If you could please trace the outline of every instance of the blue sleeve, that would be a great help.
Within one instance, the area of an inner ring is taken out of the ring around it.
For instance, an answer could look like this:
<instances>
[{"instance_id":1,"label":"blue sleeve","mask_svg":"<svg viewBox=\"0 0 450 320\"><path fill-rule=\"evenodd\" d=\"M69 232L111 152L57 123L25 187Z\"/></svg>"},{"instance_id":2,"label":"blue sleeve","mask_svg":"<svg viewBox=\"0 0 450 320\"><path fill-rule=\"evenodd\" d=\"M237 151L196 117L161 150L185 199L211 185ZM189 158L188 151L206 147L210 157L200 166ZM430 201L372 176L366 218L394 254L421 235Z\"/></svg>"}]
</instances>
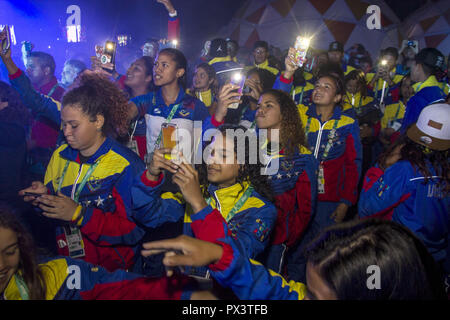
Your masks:
<instances>
[{"instance_id":1,"label":"blue sleeve","mask_svg":"<svg viewBox=\"0 0 450 320\"><path fill-rule=\"evenodd\" d=\"M409 164L402 161L400 161L388 168L381 177L372 184L367 187L362 189L358 205L358 213L360 217L367 217L378 213L396 204L405 194L406 187L410 174L408 167Z\"/></svg>"},{"instance_id":2,"label":"blue sleeve","mask_svg":"<svg viewBox=\"0 0 450 320\"><path fill-rule=\"evenodd\" d=\"M273 89L278 89L290 94L293 87L293 81L291 81L288 83L285 82L281 80L281 73L279 73L273 86Z\"/></svg>"},{"instance_id":3,"label":"blue sleeve","mask_svg":"<svg viewBox=\"0 0 450 320\"><path fill-rule=\"evenodd\" d=\"M291 281L287 282L282 276L266 268L258 262L253 260L249 260L241 246L233 240L228 238L218 240L231 248L231 263L223 270L213 270L210 265L211 276L222 286L231 288L236 295L241 300L300 300L304 299L306 292L306 286L302 283Z\"/></svg>"},{"instance_id":4,"label":"blue sleeve","mask_svg":"<svg viewBox=\"0 0 450 320\"><path fill-rule=\"evenodd\" d=\"M61 125L61 103L47 96L37 93L31 84L31 83L28 77L20 70L20 75L16 78L10 80L12 87L17 90L20 95L25 106L29 108L33 112L46 118L50 120L59 126Z\"/></svg>"},{"instance_id":5,"label":"blue sleeve","mask_svg":"<svg viewBox=\"0 0 450 320\"><path fill-rule=\"evenodd\" d=\"M161 193L161 188L164 182L164 177L160 178L156 185L151 186L141 181L147 179L141 176L131 189L133 201L133 209L135 218L139 224L149 228L155 228L167 222L176 222L184 215L185 205L183 198L180 194L174 194L170 192Z\"/></svg>"},{"instance_id":6,"label":"blue sleeve","mask_svg":"<svg viewBox=\"0 0 450 320\"><path fill-rule=\"evenodd\" d=\"M197 100L195 105L194 114L194 121L203 121L207 119L210 115L208 108L204 105L204 103L199 100Z\"/></svg>"}]
</instances>

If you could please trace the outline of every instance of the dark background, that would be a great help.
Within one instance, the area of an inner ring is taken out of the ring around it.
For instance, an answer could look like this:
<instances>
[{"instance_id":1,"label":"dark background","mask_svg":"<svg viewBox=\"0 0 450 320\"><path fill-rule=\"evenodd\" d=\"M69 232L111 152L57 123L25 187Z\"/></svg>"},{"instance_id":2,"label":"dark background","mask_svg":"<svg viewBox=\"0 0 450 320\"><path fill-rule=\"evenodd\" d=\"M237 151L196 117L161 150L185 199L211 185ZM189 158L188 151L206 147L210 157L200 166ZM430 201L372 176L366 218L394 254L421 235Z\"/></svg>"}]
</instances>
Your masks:
<instances>
[{"instance_id":1,"label":"dark background","mask_svg":"<svg viewBox=\"0 0 450 320\"><path fill-rule=\"evenodd\" d=\"M118 34L127 34L133 37L131 45L126 48L119 48L118 61L122 61L122 65L118 65L118 70L122 72L135 56L140 54L139 49L144 39L149 37L162 38L167 36L167 13L163 5L158 3L154 0L0 0L0 24L13 24L18 42L13 48L13 52L17 57L20 53L20 41L29 40L35 44L37 50L47 51L53 54L57 62L57 75L59 76L63 62L68 58L80 58L88 62L88 57L94 54L94 44L103 44L106 39L114 38ZM227 24L245 0L171 0L179 14L181 23L181 40L180 47L187 57L192 60L199 54L205 41L213 38L221 28ZM64 27L67 19L66 8L72 4L80 5L83 30L86 37L86 42L68 44L64 37ZM427 0L385 0L402 21L409 14L424 4Z\"/></svg>"}]
</instances>

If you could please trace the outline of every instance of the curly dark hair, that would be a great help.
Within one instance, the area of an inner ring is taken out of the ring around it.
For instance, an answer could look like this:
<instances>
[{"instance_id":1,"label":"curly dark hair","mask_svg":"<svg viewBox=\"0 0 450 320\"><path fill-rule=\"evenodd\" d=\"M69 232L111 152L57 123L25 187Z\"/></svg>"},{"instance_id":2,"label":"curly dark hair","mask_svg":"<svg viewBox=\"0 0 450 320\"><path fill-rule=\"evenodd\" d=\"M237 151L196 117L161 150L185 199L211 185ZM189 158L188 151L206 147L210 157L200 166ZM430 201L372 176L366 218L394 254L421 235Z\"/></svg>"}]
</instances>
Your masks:
<instances>
[{"instance_id":1,"label":"curly dark hair","mask_svg":"<svg viewBox=\"0 0 450 320\"><path fill-rule=\"evenodd\" d=\"M20 125L26 129L31 125L31 114L29 110L24 106L20 97L19 93L8 84L6 82L0 81L0 102L8 102L8 107L0 111L0 118L2 121L15 123Z\"/></svg>"},{"instance_id":2,"label":"curly dark hair","mask_svg":"<svg viewBox=\"0 0 450 320\"><path fill-rule=\"evenodd\" d=\"M427 184L429 179L433 175L428 168L427 163L431 164L437 176L439 176L438 187L443 191L445 196L450 192L450 165L448 161L449 155L449 150L441 151L433 150L426 147L415 142L405 135L402 135L384 152L379 156L378 161L379 164L383 164L386 159L393 151L397 146L404 144L403 148L401 150L401 156L400 160L405 160L410 162L412 166L418 170L425 178L423 184Z\"/></svg>"},{"instance_id":3,"label":"curly dark hair","mask_svg":"<svg viewBox=\"0 0 450 320\"><path fill-rule=\"evenodd\" d=\"M251 164L250 157L250 144L251 142L247 134L245 137L245 163L240 167L237 179L237 183L241 184L242 188L245 181L249 182L254 189L263 197L272 202L274 201L273 193L271 189L267 175L261 174L263 167L262 163L259 159L259 152L257 152L258 158L255 164ZM206 187L210 184L207 177L207 166L205 162L196 166L199 173L199 179L200 185L204 186L203 193L204 198L208 198L211 197ZM218 129L224 136L228 130L242 130L243 133L247 133L248 129L240 125L228 124L223 124ZM241 141L238 141L238 137L234 136L234 145L235 157L237 158L238 147Z\"/></svg>"},{"instance_id":4,"label":"curly dark hair","mask_svg":"<svg viewBox=\"0 0 450 320\"><path fill-rule=\"evenodd\" d=\"M103 136L110 136L116 139L121 140L127 136L129 123L128 116L128 100L125 93L119 90L116 85L103 76L98 74L82 74L80 78L80 82L79 86L71 90L64 95L62 102L63 107L70 105L79 105L84 113L90 116L93 122L97 115L102 115L105 120L102 130Z\"/></svg>"},{"instance_id":5,"label":"curly dark hair","mask_svg":"<svg viewBox=\"0 0 450 320\"><path fill-rule=\"evenodd\" d=\"M280 139L281 149L284 149L285 155L290 156L299 150L300 146L308 147L302 123L301 122L297 106L290 96L284 91L275 89L271 89L264 92L263 95L268 94L274 97L280 106L280 111L282 118L282 123L280 133Z\"/></svg>"},{"instance_id":6,"label":"curly dark hair","mask_svg":"<svg viewBox=\"0 0 450 320\"><path fill-rule=\"evenodd\" d=\"M255 73L259 76L263 90L264 91L271 89L275 83L276 77L274 74L269 71L265 69L259 68L252 68L247 72L246 76L247 78L251 76L251 75Z\"/></svg>"}]
</instances>

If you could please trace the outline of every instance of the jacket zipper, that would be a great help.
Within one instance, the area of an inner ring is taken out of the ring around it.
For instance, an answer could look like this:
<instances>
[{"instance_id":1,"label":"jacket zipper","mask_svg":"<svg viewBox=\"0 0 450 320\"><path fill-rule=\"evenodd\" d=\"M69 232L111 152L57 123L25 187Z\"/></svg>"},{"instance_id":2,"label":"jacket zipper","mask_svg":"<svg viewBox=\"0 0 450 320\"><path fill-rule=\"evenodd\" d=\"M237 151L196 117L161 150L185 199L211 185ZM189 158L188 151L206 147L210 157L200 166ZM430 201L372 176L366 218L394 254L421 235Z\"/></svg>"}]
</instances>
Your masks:
<instances>
[{"instance_id":1,"label":"jacket zipper","mask_svg":"<svg viewBox=\"0 0 450 320\"><path fill-rule=\"evenodd\" d=\"M73 201L75 193L76 189L76 187L78 180L80 177L82 170L83 164L81 164L80 167L77 178L76 179L73 185L72 191L71 194L71 198Z\"/></svg>"},{"instance_id":2,"label":"jacket zipper","mask_svg":"<svg viewBox=\"0 0 450 320\"><path fill-rule=\"evenodd\" d=\"M314 151L314 155L317 160L318 157L319 150L320 148L321 138L324 126L325 126L328 121L327 121L320 127L316 142L315 150Z\"/></svg>"}]
</instances>

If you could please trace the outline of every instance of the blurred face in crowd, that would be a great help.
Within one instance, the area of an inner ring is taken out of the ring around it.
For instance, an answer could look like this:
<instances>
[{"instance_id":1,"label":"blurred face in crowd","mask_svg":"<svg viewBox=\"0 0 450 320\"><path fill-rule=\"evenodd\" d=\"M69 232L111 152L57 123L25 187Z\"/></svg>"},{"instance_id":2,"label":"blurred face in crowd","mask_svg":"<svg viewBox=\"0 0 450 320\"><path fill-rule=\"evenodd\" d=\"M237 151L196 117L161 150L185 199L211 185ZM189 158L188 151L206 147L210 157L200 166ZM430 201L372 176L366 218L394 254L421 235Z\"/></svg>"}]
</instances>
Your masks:
<instances>
[{"instance_id":1,"label":"blurred face in crowd","mask_svg":"<svg viewBox=\"0 0 450 320\"><path fill-rule=\"evenodd\" d=\"M328 55L326 53L322 53L317 56L317 66L320 66L326 64L328 61Z\"/></svg>"},{"instance_id":2,"label":"blurred face in crowd","mask_svg":"<svg viewBox=\"0 0 450 320\"><path fill-rule=\"evenodd\" d=\"M260 97L260 99L258 103L258 107L255 118L256 118L256 123L259 129L280 129L281 127L282 118L280 105L276 99L272 94L265 94Z\"/></svg>"},{"instance_id":3,"label":"blurred face in crowd","mask_svg":"<svg viewBox=\"0 0 450 320\"><path fill-rule=\"evenodd\" d=\"M63 70L61 74L61 83L66 87L71 85L74 81L78 74L80 70L70 64L66 64L68 63L64 64Z\"/></svg>"},{"instance_id":4,"label":"blurred face in crowd","mask_svg":"<svg viewBox=\"0 0 450 320\"><path fill-rule=\"evenodd\" d=\"M403 52L404 56L408 59L413 59L415 58L415 54L414 50L410 47L406 47Z\"/></svg>"},{"instance_id":5,"label":"blurred face in crowd","mask_svg":"<svg viewBox=\"0 0 450 320\"><path fill-rule=\"evenodd\" d=\"M339 51L329 51L328 54L328 58L330 62L336 63L340 64L342 60L343 56L343 52Z\"/></svg>"},{"instance_id":6,"label":"blurred face in crowd","mask_svg":"<svg viewBox=\"0 0 450 320\"><path fill-rule=\"evenodd\" d=\"M128 69L126 73L126 79L124 83L127 86L131 88L137 88L142 86L147 87L152 80L151 70L147 70L144 60L139 59L134 62L131 65Z\"/></svg>"},{"instance_id":7,"label":"blurred face in crowd","mask_svg":"<svg viewBox=\"0 0 450 320\"><path fill-rule=\"evenodd\" d=\"M411 81L414 82L420 82L423 74L423 70L421 64L417 64L415 60L414 59L411 63L411 69L410 73Z\"/></svg>"},{"instance_id":8,"label":"blurred face in crowd","mask_svg":"<svg viewBox=\"0 0 450 320\"><path fill-rule=\"evenodd\" d=\"M195 70L195 73L193 79L194 88L197 90L201 90L200 91L209 89L209 88L213 81L213 79L210 79L207 73L204 69L200 67Z\"/></svg>"},{"instance_id":9,"label":"blurred face in crowd","mask_svg":"<svg viewBox=\"0 0 450 320\"><path fill-rule=\"evenodd\" d=\"M154 84L157 86L162 86L176 82L179 78L183 76L185 71L184 69L177 69L176 63L170 55L162 53L158 55L155 61L153 70L153 74Z\"/></svg>"},{"instance_id":10,"label":"blurred face in crowd","mask_svg":"<svg viewBox=\"0 0 450 320\"><path fill-rule=\"evenodd\" d=\"M104 122L104 117L98 114L95 120L94 120L84 112L79 104L65 105L61 111L62 129L67 142L73 149L77 149L84 155L89 155L85 153L90 150L103 138L102 129Z\"/></svg>"},{"instance_id":11,"label":"blurred face in crowd","mask_svg":"<svg viewBox=\"0 0 450 320\"><path fill-rule=\"evenodd\" d=\"M228 42L227 45L228 55L232 56L230 57L234 57L236 56L238 52L238 48L237 45L233 42Z\"/></svg>"},{"instance_id":12,"label":"blurred face in crowd","mask_svg":"<svg viewBox=\"0 0 450 320\"><path fill-rule=\"evenodd\" d=\"M27 75L34 86L35 85L41 86L45 84L46 83L43 83L50 72L49 68L42 65L40 59L36 57L31 57L27 59L26 71Z\"/></svg>"},{"instance_id":13,"label":"blurred face in crowd","mask_svg":"<svg viewBox=\"0 0 450 320\"><path fill-rule=\"evenodd\" d=\"M347 81L346 85L346 89L349 93L354 94L356 94L359 90L360 89L358 83L356 79L352 79L352 80Z\"/></svg>"},{"instance_id":14,"label":"blurred face in crowd","mask_svg":"<svg viewBox=\"0 0 450 320\"><path fill-rule=\"evenodd\" d=\"M337 300L336 294L333 289L329 286L320 274L319 269L308 262L307 264L306 275L307 290L305 300Z\"/></svg>"},{"instance_id":15,"label":"blurred face in crowd","mask_svg":"<svg viewBox=\"0 0 450 320\"><path fill-rule=\"evenodd\" d=\"M142 50L143 56L156 57L158 50L158 44L154 42L146 42L142 48Z\"/></svg>"},{"instance_id":16,"label":"blurred face in crowd","mask_svg":"<svg viewBox=\"0 0 450 320\"><path fill-rule=\"evenodd\" d=\"M386 65L383 67L390 71L395 68L397 62L395 57L391 55L385 55L381 57L381 61L385 60L386 61Z\"/></svg>"},{"instance_id":17,"label":"blurred face in crowd","mask_svg":"<svg viewBox=\"0 0 450 320\"><path fill-rule=\"evenodd\" d=\"M414 96L414 91L412 86L412 82L410 77L405 77L402 82L400 90L402 95L406 100L410 98L413 94Z\"/></svg>"},{"instance_id":18,"label":"blurred face in crowd","mask_svg":"<svg viewBox=\"0 0 450 320\"><path fill-rule=\"evenodd\" d=\"M2 227L0 227L0 294L3 293L12 277L17 271L19 267L20 257L20 253L18 239L17 234L13 230Z\"/></svg>"},{"instance_id":19,"label":"blurred face in crowd","mask_svg":"<svg viewBox=\"0 0 450 320\"><path fill-rule=\"evenodd\" d=\"M208 181L222 187L230 186L236 183L239 172L240 166L237 162L236 155L234 149L234 141L225 137L227 135L217 134L209 146L210 153L207 157L207 173Z\"/></svg>"},{"instance_id":20,"label":"blurred face in crowd","mask_svg":"<svg viewBox=\"0 0 450 320\"><path fill-rule=\"evenodd\" d=\"M258 47L253 50L253 54L254 58L256 64L260 64L267 60L269 53L265 48L261 47Z\"/></svg>"},{"instance_id":21,"label":"blurred face in crowd","mask_svg":"<svg viewBox=\"0 0 450 320\"><path fill-rule=\"evenodd\" d=\"M337 90L335 81L331 78L326 76L318 79L315 85L312 95L312 99L315 104L319 106L327 106L334 105L340 101L341 95L336 94Z\"/></svg>"}]
</instances>

